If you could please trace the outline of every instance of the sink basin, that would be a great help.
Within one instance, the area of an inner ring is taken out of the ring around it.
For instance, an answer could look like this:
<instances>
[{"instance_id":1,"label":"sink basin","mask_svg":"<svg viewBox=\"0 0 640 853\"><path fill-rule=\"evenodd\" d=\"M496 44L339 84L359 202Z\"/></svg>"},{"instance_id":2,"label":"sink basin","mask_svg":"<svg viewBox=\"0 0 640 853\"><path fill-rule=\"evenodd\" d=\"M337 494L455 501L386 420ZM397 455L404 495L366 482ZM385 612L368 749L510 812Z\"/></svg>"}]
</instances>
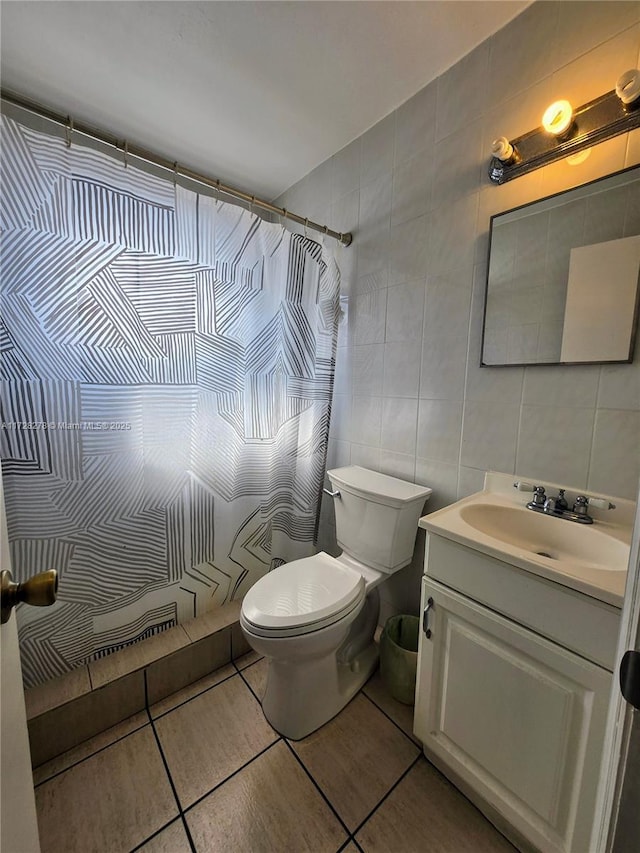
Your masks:
<instances>
[{"instance_id":1,"label":"sink basin","mask_svg":"<svg viewBox=\"0 0 640 853\"><path fill-rule=\"evenodd\" d=\"M622 606L626 581L631 539L636 509L635 502L611 496L612 510L591 508L594 524L583 524L526 509L527 495L514 490L514 476L488 471L483 490L423 517L418 524L428 532L442 536L523 570L571 588L617 607ZM567 498L571 504L580 492L567 487ZM546 484L548 494L553 494L564 485Z\"/></svg>"},{"instance_id":2,"label":"sink basin","mask_svg":"<svg viewBox=\"0 0 640 853\"><path fill-rule=\"evenodd\" d=\"M539 514L524 508L492 504L473 503L460 508L460 518L479 532L529 553L534 557L543 557L551 560L578 562L588 567L606 571L626 571L630 546L601 530L595 525L583 525L548 515Z\"/></svg>"}]
</instances>

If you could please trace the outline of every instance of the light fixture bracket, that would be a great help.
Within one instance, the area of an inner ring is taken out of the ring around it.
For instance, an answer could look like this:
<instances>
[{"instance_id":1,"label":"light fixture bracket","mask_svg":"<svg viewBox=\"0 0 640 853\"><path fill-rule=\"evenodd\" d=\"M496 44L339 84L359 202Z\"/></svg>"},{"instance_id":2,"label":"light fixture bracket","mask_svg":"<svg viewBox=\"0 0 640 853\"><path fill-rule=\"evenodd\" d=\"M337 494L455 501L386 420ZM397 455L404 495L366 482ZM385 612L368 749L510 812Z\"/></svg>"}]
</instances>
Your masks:
<instances>
[{"instance_id":1,"label":"light fixture bracket","mask_svg":"<svg viewBox=\"0 0 640 853\"><path fill-rule=\"evenodd\" d=\"M559 138L539 127L511 141L514 151L514 157L509 161L502 161L495 157L491 159L489 167L489 179L499 185L560 159L566 158L580 151L618 135L640 127L640 98L631 104L625 106L613 90L575 109L570 138Z\"/></svg>"}]
</instances>

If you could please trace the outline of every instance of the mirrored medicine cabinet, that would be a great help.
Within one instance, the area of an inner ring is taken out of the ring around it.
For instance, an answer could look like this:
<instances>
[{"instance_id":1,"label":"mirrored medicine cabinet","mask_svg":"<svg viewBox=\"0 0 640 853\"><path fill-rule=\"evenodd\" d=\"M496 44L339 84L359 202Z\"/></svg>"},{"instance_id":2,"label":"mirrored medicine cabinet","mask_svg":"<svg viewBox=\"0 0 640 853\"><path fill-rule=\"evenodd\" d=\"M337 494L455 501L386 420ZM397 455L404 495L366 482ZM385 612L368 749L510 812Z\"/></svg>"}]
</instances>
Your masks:
<instances>
[{"instance_id":1,"label":"mirrored medicine cabinet","mask_svg":"<svg viewBox=\"0 0 640 853\"><path fill-rule=\"evenodd\" d=\"M494 216L491 220L489 257L484 316L481 366L631 362L640 296L640 165Z\"/></svg>"}]
</instances>

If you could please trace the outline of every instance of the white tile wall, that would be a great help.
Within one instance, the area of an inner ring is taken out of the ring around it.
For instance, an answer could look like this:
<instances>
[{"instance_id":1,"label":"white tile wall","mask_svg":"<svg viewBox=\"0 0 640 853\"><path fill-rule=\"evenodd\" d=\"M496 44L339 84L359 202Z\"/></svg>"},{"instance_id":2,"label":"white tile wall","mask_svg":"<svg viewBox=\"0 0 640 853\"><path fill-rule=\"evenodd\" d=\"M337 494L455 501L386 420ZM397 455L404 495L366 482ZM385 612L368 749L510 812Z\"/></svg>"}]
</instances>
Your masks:
<instances>
[{"instance_id":1,"label":"white tile wall","mask_svg":"<svg viewBox=\"0 0 640 853\"><path fill-rule=\"evenodd\" d=\"M339 336L337 381L329 449L329 464L360 464L431 486L435 493L426 508L431 511L481 488L485 470L492 468L636 499L640 472L640 342L632 365L569 367L479 368L490 216L640 162L640 130L597 145L583 165L571 167L562 161L497 188L485 177L491 140L502 133L512 136L531 130L552 98L569 95L578 103L610 89L621 72L640 63L640 2L629 2L536 2L491 38L284 194L278 202L297 212L354 232L354 246L335 250L350 306ZM413 567L403 571L383 597L384 612L418 607L422 542L419 538ZM530 285L522 300L542 299L542 313L555 311L547 292L532 295ZM331 515L323 512L323 541L332 541ZM553 228L569 229L575 224L567 216ZM597 232L608 224L601 216L590 225ZM583 209L576 214L581 229L590 214Z\"/></svg>"},{"instance_id":2,"label":"white tile wall","mask_svg":"<svg viewBox=\"0 0 640 853\"><path fill-rule=\"evenodd\" d=\"M383 400L381 441L380 446L384 449L415 455L416 449L417 416L418 410L418 400L393 397L388 397Z\"/></svg>"},{"instance_id":3,"label":"white tile wall","mask_svg":"<svg viewBox=\"0 0 640 853\"><path fill-rule=\"evenodd\" d=\"M425 294L424 281L419 280L390 288L388 292L387 303L386 330L386 342L403 342L411 340L422 341Z\"/></svg>"},{"instance_id":4,"label":"white tile wall","mask_svg":"<svg viewBox=\"0 0 640 853\"><path fill-rule=\"evenodd\" d=\"M354 396L352 404L351 427L351 442L376 447L380 447L380 441L382 410L382 398L374 397Z\"/></svg>"},{"instance_id":5,"label":"white tile wall","mask_svg":"<svg viewBox=\"0 0 640 853\"><path fill-rule=\"evenodd\" d=\"M384 396L406 397L417 398L419 393L420 377L421 340L409 340L404 342L389 342L385 344L384 353L384 369L383 392ZM388 293L393 293L393 287Z\"/></svg>"},{"instance_id":6,"label":"white tile wall","mask_svg":"<svg viewBox=\"0 0 640 853\"><path fill-rule=\"evenodd\" d=\"M560 406L532 406L524 405L521 410L521 418L517 457L515 470L524 477L570 484L577 487L586 487L589 467L595 413L593 408L589 409L572 408Z\"/></svg>"},{"instance_id":7,"label":"white tile wall","mask_svg":"<svg viewBox=\"0 0 640 853\"><path fill-rule=\"evenodd\" d=\"M630 494L637 488L637 467L640 450L638 435L640 431L640 412L625 410L599 409L596 413L591 465L589 469L588 480L589 489L606 491L613 495Z\"/></svg>"}]
</instances>

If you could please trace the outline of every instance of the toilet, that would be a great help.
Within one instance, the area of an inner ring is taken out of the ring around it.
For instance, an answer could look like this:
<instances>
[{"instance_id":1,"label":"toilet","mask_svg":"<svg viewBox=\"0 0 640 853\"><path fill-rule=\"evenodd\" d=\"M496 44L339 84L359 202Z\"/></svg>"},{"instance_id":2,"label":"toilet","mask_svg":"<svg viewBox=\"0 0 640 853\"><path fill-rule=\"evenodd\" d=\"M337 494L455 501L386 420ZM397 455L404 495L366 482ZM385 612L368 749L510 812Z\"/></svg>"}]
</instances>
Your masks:
<instances>
[{"instance_id":1,"label":"toilet","mask_svg":"<svg viewBox=\"0 0 640 853\"><path fill-rule=\"evenodd\" d=\"M327 471L335 507L337 541L343 552L338 558L322 552L277 567L257 581L244 597L239 623L250 646L268 660L266 689L262 704L266 718L277 732L295 741L306 736L331 719L349 702L371 675L377 665L377 648L374 638L379 612L378 587L386 578L411 562L419 517L432 490L354 465Z\"/></svg>"}]
</instances>

